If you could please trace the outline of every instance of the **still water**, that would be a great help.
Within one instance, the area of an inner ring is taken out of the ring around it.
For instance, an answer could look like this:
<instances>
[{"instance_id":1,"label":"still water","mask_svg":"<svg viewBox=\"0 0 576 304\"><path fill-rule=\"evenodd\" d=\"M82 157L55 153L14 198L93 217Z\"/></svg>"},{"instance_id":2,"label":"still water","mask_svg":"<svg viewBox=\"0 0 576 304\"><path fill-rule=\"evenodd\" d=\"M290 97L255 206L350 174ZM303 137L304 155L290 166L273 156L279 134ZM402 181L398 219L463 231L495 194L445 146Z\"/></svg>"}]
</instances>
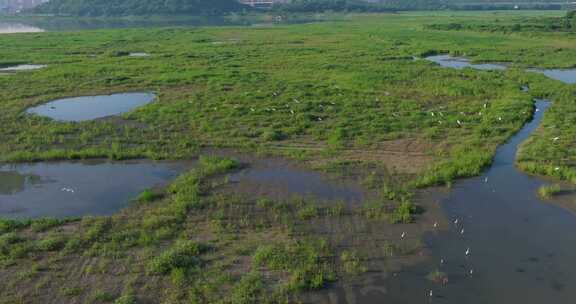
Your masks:
<instances>
[{"instance_id":1,"label":"still water","mask_svg":"<svg viewBox=\"0 0 576 304\"><path fill-rule=\"evenodd\" d=\"M21 23L15 22L0 22L0 34L8 34L25 33L29 33L44 32L45 30L41 28Z\"/></svg>"},{"instance_id":2,"label":"still water","mask_svg":"<svg viewBox=\"0 0 576 304\"><path fill-rule=\"evenodd\" d=\"M479 70L504 70L508 67L504 64L487 63L477 64L472 64L467 58L455 57L448 55L436 55L425 57L425 59L433 62L443 67L458 69L471 68ZM563 82L568 84L572 84L576 83L576 69L542 69L530 68L526 71L540 73L549 78Z\"/></svg>"},{"instance_id":3,"label":"still water","mask_svg":"<svg viewBox=\"0 0 576 304\"><path fill-rule=\"evenodd\" d=\"M48 117L58 121L65 121L69 122L76 121L84 121L116 115L124 113L151 102L155 99L155 94L147 92L139 93L126 93L107 95L78 97L61 99L46 103L27 110L28 113Z\"/></svg>"},{"instance_id":4,"label":"still water","mask_svg":"<svg viewBox=\"0 0 576 304\"><path fill-rule=\"evenodd\" d=\"M504 70L508 67L502 64L487 63L477 64L472 64L468 59L464 58L457 57L453 57L449 55L436 55L434 56L429 56L425 58L425 59L433 62L441 66L446 67L458 69L471 68L481 70Z\"/></svg>"},{"instance_id":5,"label":"still water","mask_svg":"<svg viewBox=\"0 0 576 304\"><path fill-rule=\"evenodd\" d=\"M549 78L561 81L565 83L572 84L576 83L576 69L530 69L527 71L535 72L543 74Z\"/></svg>"},{"instance_id":6,"label":"still water","mask_svg":"<svg viewBox=\"0 0 576 304\"><path fill-rule=\"evenodd\" d=\"M229 176L230 183L238 184L238 187L250 192L255 196L270 196L276 199L284 199L296 196L302 196L324 201L335 200L346 202L355 203L361 202L366 198L361 186L355 184L338 182L330 180L324 175L318 172L306 169L302 169L282 161L270 159L270 160L261 159L253 162L250 167Z\"/></svg>"},{"instance_id":7,"label":"still water","mask_svg":"<svg viewBox=\"0 0 576 304\"><path fill-rule=\"evenodd\" d=\"M160 162L156 163L146 161L130 162L113 162L93 161L91 162L63 162L5 165L0 166L0 218L65 217L91 215L107 215L112 214L127 206L128 202L137 196L141 191L159 184L167 183L178 175L185 166L177 163Z\"/></svg>"},{"instance_id":8,"label":"still water","mask_svg":"<svg viewBox=\"0 0 576 304\"><path fill-rule=\"evenodd\" d=\"M22 65L7 66L7 67L0 68L0 73L3 72L14 72L25 71L41 69L46 67L46 65L25 64L24 64L20 64Z\"/></svg>"}]
</instances>

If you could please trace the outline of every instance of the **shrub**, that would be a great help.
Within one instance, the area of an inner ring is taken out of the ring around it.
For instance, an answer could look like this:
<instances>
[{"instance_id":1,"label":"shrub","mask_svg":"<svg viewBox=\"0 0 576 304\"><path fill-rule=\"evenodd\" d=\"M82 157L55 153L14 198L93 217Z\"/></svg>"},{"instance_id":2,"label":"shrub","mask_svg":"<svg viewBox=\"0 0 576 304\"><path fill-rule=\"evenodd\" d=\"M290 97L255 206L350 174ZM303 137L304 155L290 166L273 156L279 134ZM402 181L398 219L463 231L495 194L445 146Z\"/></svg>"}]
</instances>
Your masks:
<instances>
[{"instance_id":1,"label":"shrub","mask_svg":"<svg viewBox=\"0 0 576 304\"><path fill-rule=\"evenodd\" d=\"M35 232L43 232L51 228L61 225L63 221L57 219L51 218L43 218L36 220L32 221L31 225L31 229Z\"/></svg>"},{"instance_id":2,"label":"shrub","mask_svg":"<svg viewBox=\"0 0 576 304\"><path fill-rule=\"evenodd\" d=\"M7 233L15 231L15 230L23 228L29 225L31 223L28 221L21 221L5 219L0 219L0 234L5 233Z\"/></svg>"},{"instance_id":3,"label":"shrub","mask_svg":"<svg viewBox=\"0 0 576 304\"><path fill-rule=\"evenodd\" d=\"M413 221L412 214L415 212L416 208L411 202L405 201L401 203L400 204L400 205L396 207L392 213L390 214L389 219L391 223L409 223Z\"/></svg>"},{"instance_id":4,"label":"shrub","mask_svg":"<svg viewBox=\"0 0 576 304\"><path fill-rule=\"evenodd\" d=\"M115 304L135 304L136 302L136 297L132 295L123 295L115 300L114 303Z\"/></svg>"},{"instance_id":5,"label":"shrub","mask_svg":"<svg viewBox=\"0 0 576 304\"><path fill-rule=\"evenodd\" d=\"M560 185L556 184L551 184L553 185L543 185L538 189L538 193L541 198L547 199L551 197L556 194L558 194L561 190L561 189Z\"/></svg>"},{"instance_id":6,"label":"shrub","mask_svg":"<svg viewBox=\"0 0 576 304\"><path fill-rule=\"evenodd\" d=\"M160 274L164 275L170 273L173 269L180 268L187 268L199 266L201 263L200 256L205 250L204 246L191 241L179 241L172 247L165 251L149 263L147 271L150 274Z\"/></svg>"},{"instance_id":7,"label":"shrub","mask_svg":"<svg viewBox=\"0 0 576 304\"><path fill-rule=\"evenodd\" d=\"M146 189L140 193L136 199L139 202L151 202L155 200L159 197L159 195L155 193L150 189Z\"/></svg>"},{"instance_id":8,"label":"shrub","mask_svg":"<svg viewBox=\"0 0 576 304\"><path fill-rule=\"evenodd\" d=\"M64 247L66 243L64 239L60 237L50 237L37 241L36 246L37 249L41 251L56 251L61 249L64 248Z\"/></svg>"},{"instance_id":9,"label":"shrub","mask_svg":"<svg viewBox=\"0 0 576 304\"><path fill-rule=\"evenodd\" d=\"M360 258L357 256L356 252L346 250L341 253L340 257L340 261L344 270L345 273L353 275L357 275L362 273L366 271L366 267L362 264Z\"/></svg>"},{"instance_id":10,"label":"shrub","mask_svg":"<svg viewBox=\"0 0 576 304\"><path fill-rule=\"evenodd\" d=\"M261 275L257 272L252 272L243 276L239 282L233 287L231 298L233 304L241 304L256 303L261 295L264 287L263 281Z\"/></svg>"},{"instance_id":11,"label":"shrub","mask_svg":"<svg viewBox=\"0 0 576 304\"><path fill-rule=\"evenodd\" d=\"M259 247L253 255L253 264L257 266L264 267L271 271L278 271L287 272L291 275L287 283L287 288L291 290L308 290L321 288L326 282L334 280L334 274L327 263L322 257L327 249L325 241L321 240L314 241L310 241L288 244L264 245Z\"/></svg>"},{"instance_id":12,"label":"shrub","mask_svg":"<svg viewBox=\"0 0 576 304\"><path fill-rule=\"evenodd\" d=\"M270 130L262 133L261 138L266 141L279 141L283 140L287 138L286 133L285 135L282 131L276 130Z\"/></svg>"}]
</instances>

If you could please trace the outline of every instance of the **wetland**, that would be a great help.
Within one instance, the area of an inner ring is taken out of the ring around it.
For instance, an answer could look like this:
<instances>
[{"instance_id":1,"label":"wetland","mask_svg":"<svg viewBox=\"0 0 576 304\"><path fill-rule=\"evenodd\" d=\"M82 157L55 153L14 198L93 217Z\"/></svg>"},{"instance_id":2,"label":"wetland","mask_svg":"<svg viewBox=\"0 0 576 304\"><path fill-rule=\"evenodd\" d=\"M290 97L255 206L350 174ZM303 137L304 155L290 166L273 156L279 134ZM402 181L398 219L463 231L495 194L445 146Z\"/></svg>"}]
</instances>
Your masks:
<instances>
[{"instance_id":1,"label":"wetland","mask_svg":"<svg viewBox=\"0 0 576 304\"><path fill-rule=\"evenodd\" d=\"M462 22L490 22L500 18L563 18L560 12L347 14L320 23L282 24L271 27L159 27L0 35L0 67L17 63L42 64L48 67L0 77L0 118L4 122L0 134L0 303L24 302L31 303L252 303L256 302L353 303L467 303L540 302L571 303L573 277L575 208L569 191L559 191L553 184L569 190L576 179L573 120L576 116L572 68L576 63L576 45L570 32L485 32L472 29L450 30L432 24ZM153 54L135 59L130 54Z\"/></svg>"}]
</instances>

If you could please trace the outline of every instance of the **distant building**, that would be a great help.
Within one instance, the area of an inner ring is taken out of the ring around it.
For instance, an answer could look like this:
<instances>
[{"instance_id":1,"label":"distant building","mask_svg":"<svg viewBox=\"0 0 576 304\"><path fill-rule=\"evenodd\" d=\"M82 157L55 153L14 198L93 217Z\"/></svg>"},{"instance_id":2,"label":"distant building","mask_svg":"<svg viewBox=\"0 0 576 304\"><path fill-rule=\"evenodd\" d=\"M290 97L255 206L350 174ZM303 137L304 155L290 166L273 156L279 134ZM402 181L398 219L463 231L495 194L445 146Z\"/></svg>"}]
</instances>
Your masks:
<instances>
[{"instance_id":1,"label":"distant building","mask_svg":"<svg viewBox=\"0 0 576 304\"><path fill-rule=\"evenodd\" d=\"M240 3L253 7L258 8L269 8L273 6L275 4L288 2L290 0L239 0Z\"/></svg>"}]
</instances>

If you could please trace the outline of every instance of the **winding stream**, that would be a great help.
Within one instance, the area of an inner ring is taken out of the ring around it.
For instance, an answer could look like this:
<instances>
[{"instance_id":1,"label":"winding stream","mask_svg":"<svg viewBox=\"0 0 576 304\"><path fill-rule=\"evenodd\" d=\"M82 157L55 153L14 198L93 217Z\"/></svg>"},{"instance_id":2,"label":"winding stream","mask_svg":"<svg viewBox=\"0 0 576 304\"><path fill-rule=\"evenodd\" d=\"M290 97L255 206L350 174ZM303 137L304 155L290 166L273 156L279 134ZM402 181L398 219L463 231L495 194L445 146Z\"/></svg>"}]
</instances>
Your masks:
<instances>
[{"instance_id":1,"label":"winding stream","mask_svg":"<svg viewBox=\"0 0 576 304\"><path fill-rule=\"evenodd\" d=\"M552 303L573 303L576 298L576 289L570 287L576 282L576 232L576 218L568 211L541 201L535 192L544 182L540 179L526 175L515 168L514 161L518 145L524 141L538 125L548 104L544 101L536 101L537 110L534 119L497 151L492 166L481 176L457 182L448 197L440 203L451 221L447 232L431 233L425 237L425 242L432 252L432 264L421 265L408 269L389 282L390 293L384 297L392 303L421 303L426 300L448 303L543 303L553 299ZM449 277L449 283L443 286L427 280L426 275L437 268ZM429 298L428 290L433 290L434 297Z\"/></svg>"},{"instance_id":2,"label":"winding stream","mask_svg":"<svg viewBox=\"0 0 576 304\"><path fill-rule=\"evenodd\" d=\"M358 303L524 303L574 303L576 296L576 242L576 219L573 214L561 208L541 201L536 194L538 187L544 184L543 180L520 172L513 166L518 147L538 126L549 103L543 100L535 100L536 110L533 119L505 144L499 147L490 168L481 176L457 181L448 196L440 202L450 220L449 225L425 236L425 243L431 251L431 261L405 269L387 282L387 294L359 294L355 297ZM447 274L448 282L444 284L433 283L425 277L435 269Z\"/></svg>"}]
</instances>

